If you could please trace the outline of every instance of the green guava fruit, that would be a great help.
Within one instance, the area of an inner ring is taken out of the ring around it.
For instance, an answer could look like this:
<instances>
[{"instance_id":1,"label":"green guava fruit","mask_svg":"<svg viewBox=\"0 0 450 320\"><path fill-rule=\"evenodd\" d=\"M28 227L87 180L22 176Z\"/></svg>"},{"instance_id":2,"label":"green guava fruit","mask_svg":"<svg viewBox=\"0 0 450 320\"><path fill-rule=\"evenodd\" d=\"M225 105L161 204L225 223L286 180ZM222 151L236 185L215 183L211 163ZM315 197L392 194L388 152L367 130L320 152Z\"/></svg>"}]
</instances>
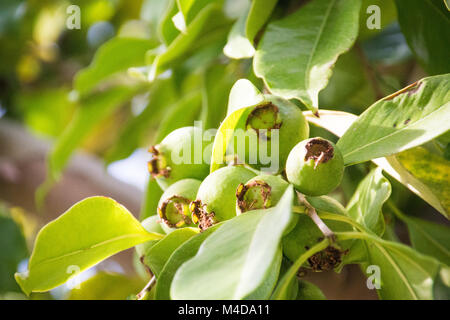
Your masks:
<instances>
[{"instance_id":1,"label":"green guava fruit","mask_svg":"<svg viewBox=\"0 0 450 320\"><path fill-rule=\"evenodd\" d=\"M333 143L323 138L318 137L305 140L297 144L290 152L286 165L286 175L289 182L293 184L298 191L306 195L313 196L325 195L334 190L340 183L342 179L344 170L344 163L342 154Z\"/></svg>"},{"instance_id":2,"label":"green guava fruit","mask_svg":"<svg viewBox=\"0 0 450 320\"><path fill-rule=\"evenodd\" d=\"M231 166L218 169L205 178L201 184L197 194L196 200L191 203L192 216L194 223L198 224L201 230L205 230L212 225L218 222L227 220L236 216L236 191L239 184L247 181L256 175L254 172L246 168L239 166Z\"/></svg>"},{"instance_id":3,"label":"green guava fruit","mask_svg":"<svg viewBox=\"0 0 450 320\"><path fill-rule=\"evenodd\" d=\"M188 178L203 180L209 173L209 164L204 161L203 156L203 152L207 145L202 142L202 130L197 127L183 127L173 131L162 140L159 144L152 146L149 150L152 156L148 164L148 168L151 176L155 178L160 186L164 190L174 182Z\"/></svg>"},{"instance_id":4,"label":"green guava fruit","mask_svg":"<svg viewBox=\"0 0 450 320\"><path fill-rule=\"evenodd\" d=\"M279 176L269 175L262 174L250 179L247 183L239 185L236 194L237 199L236 202L236 210L238 215L251 210L262 209L266 209L275 206L281 198L289 185L289 183Z\"/></svg>"},{"instance_id":5,"label":"green guava fruit","mask_svg":"<svg viewBox=\"0 0 450 320\"><path fill-rule=\"evenodd\" d=\"M245 141L245 159L239 159L253 168L271 173L279 173L284 169L287 158L291 149L299 142L309 137L309 126L307 121L299 107L285 99L267 94L266 100L254 109L249 115L246 122ZM238 146L236 144L235 149L235 153L239 154ZM278 162L275 167L274 159Z\"/></svg>"},{"instance_id":6,"label":"green guava fruit","mask_svg":"<svg viewBox=\"0 0 450 320\"><path fill-rule=\"evenodd\" d=\"M167 188L159 200L157 211L162 223L161 225L164 230L168 233L174 230L174 229L188 226L195 227L195 226L192 222L190 209L189 208L190 204L196 197L197 192L201 183L201 181L194 179L184 179L176 182Z\"/></svg>"}]
</instances>

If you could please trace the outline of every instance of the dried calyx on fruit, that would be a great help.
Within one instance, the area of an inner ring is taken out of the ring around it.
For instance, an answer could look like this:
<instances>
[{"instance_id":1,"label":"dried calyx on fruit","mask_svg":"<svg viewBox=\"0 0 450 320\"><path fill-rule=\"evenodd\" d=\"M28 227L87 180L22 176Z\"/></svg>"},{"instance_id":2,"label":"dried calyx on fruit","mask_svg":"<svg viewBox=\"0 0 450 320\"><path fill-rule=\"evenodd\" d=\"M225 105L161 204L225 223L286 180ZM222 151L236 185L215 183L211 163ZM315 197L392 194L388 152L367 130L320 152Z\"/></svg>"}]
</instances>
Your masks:
<instances>
[{"instance_id":1,"label":"dried calyx on fruit","mask_svg":"<svg viewBox=\"0 0 450 320\"><path fill-rule=\"evenodd\" d=\"M289 152L296 144L309 136L309 124L298 106L282 98L266 94L264 102L257 106L249 115L246 121L246 131L247 139L245 147L245 159L241 159L250 166L256 169L260 170L264 168L271 171L271 173L278 173L284 168ZM278 162L278 166L275 170L270 166L274 163L267 163L268 160L272 161L275 156ZM274 130L277 130L278 135L275 141ZM268 159L263 159L260 154L265 154Z\"/></svg>"},{"instance_id":2,"label":"dried calyx on fruit","mask_svg":"<svg viewBox=\"0 0 450 320\"><path fill-rule=\"evenodd\" d=\"M342 256L348 253L348 250L344 251L340 250L340 249L333 246L329 246L321 251L311 256L308 260L308 262L312 270L316 272L329 271L334 269L340 265L342 261Z\"/></svg>"},{"instance_id":3,"label":"dried calyx on fruit","mask_svg":"<svg viewBox=\"0 0 450 320\"><path fill-rule=\"evenodd\" d=\"M282 122L280 113L279 109L276 105L269 101L265 103L257 106L255 108L249 115L246 122L246 128L255 130L259 138L267 139L271 137L270 136L271 130L276 129L280 129ZM266 130L265 136L260 136L260 130Z\"/></svg>"},{"instance_id":4,"label":"dried calyx on fruit","mask_svg":"<svg viewBox=\"0 0 450 320\"><path fill-rule=\"evenodd\" d=\"M286 174L288 181L294 185L297 190L304 194L311 196L317 196L326 194L334 190L340 183L342 179L344 168L343 158L341 153L332 142L322 138L311 138L303 141L296 145L290 152L286 165Z\"/></svg>"},{"instance_id":5,"label":"dried calyx on fruit","mask_svg":"<svg viewBox=\"0 0 450 320\"><path fill-rule=\"evenodd\" d=\"M279 176L267 175L259 175L249 180L247 183L239 185L236 191L236 210L238 215L247 211L259 209L266 209L275 206L282 196L289 184Z\"/></svg>"},{"instance_id":6,"label":"dried calyx on fruit","mask_svg":"<svg viewBox=\"0 0 450 320\"><path fill-rule=\"evenodd\" d=\"M201 182L195 179L183 179L173 184L164 192L159 201L157 210L160 218L163 223L162 226L167 233L174 229L189 226L195 226L192 221L189 206L192 200L195 199L196 194Z\"/></svg>"},{"instance_id":7,"label":"dried calyx on fruit","mask_svg":"<svg viewBox=\"0 0 450 320\"><path fill-rule=\"evenodd\" d=\"M215 223L227 220L232 218L236 215L235 202L236 190L240 183L247 181L256 175L251 170L238 166L231 166L218 169L209 175L201 184L197 194L196 200L192 202L190 208L192 212L193 222L198 224L201 231L206 229Z\"/></svg>"},{"instance_id":8,"label":"dried calyx on fruit","mask_svg":"<svg viewBox=\"0 0 450 320\"><path fill-rule=\"evenodd\" d=\"M202 129L195 127L184 127L173 131L168 135L157 145L150 147L149 151L152 155L147 167L152 177L156 179L161 188L165 189L175 182L185 178L201 179L205 178L209 172L209 165L203 161L203 149L207 145L202 143Z\"/></svg>"}]
</instances>

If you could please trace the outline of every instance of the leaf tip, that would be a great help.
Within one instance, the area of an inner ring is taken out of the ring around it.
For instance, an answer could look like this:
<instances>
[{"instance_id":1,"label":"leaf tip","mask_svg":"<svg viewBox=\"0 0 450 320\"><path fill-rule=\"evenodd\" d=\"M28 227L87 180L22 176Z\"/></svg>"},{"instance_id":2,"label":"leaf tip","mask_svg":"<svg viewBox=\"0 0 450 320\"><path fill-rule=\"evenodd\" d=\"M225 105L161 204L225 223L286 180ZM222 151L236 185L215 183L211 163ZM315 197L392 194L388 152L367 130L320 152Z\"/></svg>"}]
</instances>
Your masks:
<instances>
[{"instance_id":1,"label":"leaf tip","mask_svg":"<svg viewBox=\"0 0 450 320\"><path fill-rule=\"evenodd\" d=\"M27 272L22 272L20 273L18 272L14 274L14 277L16 281L24 293L28 296L30 295L32 290L29 290L28 286L27 285L27 280L29 276L29 271L25 271Z\"/></svg>"}]
</instances>

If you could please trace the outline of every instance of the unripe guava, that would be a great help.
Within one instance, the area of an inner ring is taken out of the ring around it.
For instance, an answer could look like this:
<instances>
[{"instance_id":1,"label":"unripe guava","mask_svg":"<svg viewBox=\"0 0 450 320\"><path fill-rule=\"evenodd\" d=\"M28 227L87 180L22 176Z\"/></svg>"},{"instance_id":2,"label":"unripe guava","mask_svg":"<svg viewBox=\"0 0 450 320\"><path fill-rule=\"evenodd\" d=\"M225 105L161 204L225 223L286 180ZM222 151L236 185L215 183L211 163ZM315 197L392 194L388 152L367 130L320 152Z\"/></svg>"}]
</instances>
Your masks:
<instances>
[{"instance_id":1,"label":"unripe guava","mask_svg":"<svg viewBox=\"0 0 450 320\"><path fill-rule=\"evenodd\" d=\"M246 146L245 163L254 168L259 170L265 168L271 171L271 173L277 173L283 170L290 151L298 142L308 138L309 134L309 126L307 121L299 107L285 99L267 94L266 101L254 109L247 118L246 127L246 133L249 137ZM272 156L278 160L278 168L275 170L268 169L273 165L270 163L264 163L272 160ZM278 143L274 140L272 145L272 137L275 139L274 129L278 129ZM261 147L264 154L267 154L267 159L262 158L260 152ZM254 160L256 156L257 161Z\"/></svg>"},{"instance_id":2,"label":"unripe guava","mask_svg":"<svg viewBox=\"0 0 450 320\"><path fill-rule=\"evenodd\" d=\"M148 164L148 168L151 175L155 178L162 189L164 190L173 183L182 179L190 178L201 180L207 176L209 172L209 165L203 161L203 152L206 144L202 143L202 129L195 127L183 127L173 131L168 135L157 145L150 147L149 151L153 154Z\"/></svg>"},{"instance_id":3,"label":"unripe guava","mask_svg":"<svg viewBox=\"0 0 450 320\"><path fill-rule=\"evenodd\" d=\"M237 215L251 210L262 209L266 209L275 206L281 198L289 185L289 183L279 176L269 175L258 175L244 184L240 184L236 192L236 205Z\"/></svg>"},{"instance_id":4,"label":"unripe guava","mask_svg":"<svg viewBox=\"0 0 450 320\"><path fill-rule=\"evenodd\" d=\"M333 143L325 139L319 137L305 140L297 144L292 150L289 155L286 166L286 174L288 181L294 185L297 190L306 195L313 196L325 195L334 190L340 183L342 179L344 170L344 161L341 153Z\"/></svg>"},{"instance_id":5,"label":"unripe guava","mask_svg":"<svg viewBox=\"0 0 450 320\"><path fill-rule=\"evenodd\" d=\"M236 191L239 184L247 181L256 175L255 173L246 168L238 166L222 167L210 174L201 184L197 194L196 200L191 203L191 208L193 221L199 224L199 228L203 231L215 223L233 218L236 214Z\"/></svg>"},{"instance_id":6,"label":"unripe guava","mask_svg":"<svg viewBox=\"0 0 450 320\"><path fill-rule=\"evenodd\" d=\"M161 227L168 233L174 230L174 229L189 226L196 226L192 223L191 214L189 207L191 201L195 199L198 190L201 183L201 181L194 179L184 179L176 182L166 189L159 201L157 211L162 222Z\"/></svg>"}]
</instances>

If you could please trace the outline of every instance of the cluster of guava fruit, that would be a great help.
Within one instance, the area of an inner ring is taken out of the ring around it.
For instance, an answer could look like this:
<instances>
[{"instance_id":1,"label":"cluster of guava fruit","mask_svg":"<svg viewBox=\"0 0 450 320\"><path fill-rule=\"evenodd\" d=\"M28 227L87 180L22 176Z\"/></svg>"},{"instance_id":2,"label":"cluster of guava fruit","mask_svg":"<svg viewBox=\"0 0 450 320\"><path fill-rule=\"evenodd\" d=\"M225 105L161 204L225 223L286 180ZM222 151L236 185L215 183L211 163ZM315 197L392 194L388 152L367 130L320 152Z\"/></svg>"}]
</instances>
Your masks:
<instances>
[{"instance_id":1,"label":"cluster of guava fruit","mask_svg":"<svg viewBox=\"0 0 450 320\"><path fill-rule=\"evenodd\" d=\"M309 139L309 125L301 110L294 104L278 97L266 96L266 101L255 107L248 117L246 123L247 135L256 135L256 149L245 144L245 158L242 164L225 166L210 173L210 165L204 161L195 161L194 156L195 137L201 136L201 129L197 127L185 127L175 130L169 134L158 144L150 148L151 158L148 164L150 173L164 191L158 205L157 212L162 222L161 226L167 233L177 228L188 227L198 227L202 231L219 222L227 220L251 210L264 209L275 206L288 186L292 184L298 192L308 196L318 196L328 194L340 184L344 169L342 154L332 142L319 137ZM256 163L245 162L250 158L249 150L256 150L261 146L267 147L273 129L278 129L279 138L276 146L280 168L277 172L270 174L261 172L262 165L257 155ZM180 152L180 150L188 151L189 157L182 163L173 161L172 152Z\"/></svg>"}]
</instances>

